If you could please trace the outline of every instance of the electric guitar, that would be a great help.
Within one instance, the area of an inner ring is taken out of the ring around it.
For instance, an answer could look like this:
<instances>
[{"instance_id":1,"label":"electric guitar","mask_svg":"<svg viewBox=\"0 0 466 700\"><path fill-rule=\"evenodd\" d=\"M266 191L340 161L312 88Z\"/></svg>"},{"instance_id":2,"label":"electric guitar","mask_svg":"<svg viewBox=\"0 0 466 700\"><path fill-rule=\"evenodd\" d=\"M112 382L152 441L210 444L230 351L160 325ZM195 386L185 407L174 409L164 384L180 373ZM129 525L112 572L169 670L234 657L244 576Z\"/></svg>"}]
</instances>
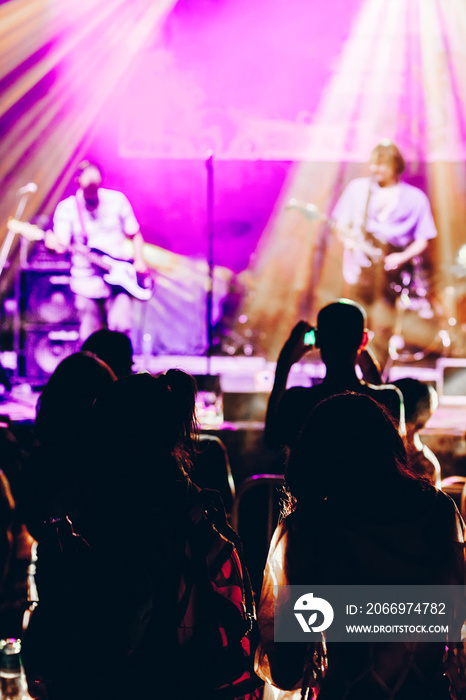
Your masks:
<instances>
[{"instance_id":1,"label":"electric guitar","mask_svg":"<svg viewBox=\"0 0 466 700\"><path fill-rule=\"evenodd\" d=\"M364 268L377 268L383 270L389 287L397 293L411 286L416 276L420 277L422 273L415 271L419 264L419 260L415 259L404 264L399 269L387 271L383 267L383 260L389 253L398 252L404 249L378 240L371 234L364 232L361 228L341 226L336 220L321 212L316 205L291 198L284 207L288 210L295 210L299 212L310 221L320 220L325 222L336 236L344 245L343 275L346 282L350 284L354 284L359 281ZM370 273L375 273L374 269Z\"/></svg>"},{"instance_id":2,"label":"electric guitar","mask_svg":"<svg viewBox=\"0 0 466 700\"><path fill-rule=\"evenodd\" d=\"M122 287L132 296L142 301L147 301L152 297L154 286L153 280L149 273L138 274L130 261L121 260L83 245L71 246L71 252L75 252L86 257L91 264L106 272L103 276L104 281L111 286ZM38 227L27 222L22 222L12 218L7 222L8 230L21 235L30 241L46 241L47 233Z\"/></svg>"},{"instance_id":3,"label":"electric guitar","mask_svg":"<svg viewBox=\"0 0 466 700\"><path fill-rule=\"evenodd\" d=\"M347 249L352 250L359 250L366 256L371 264L379 261L383 254L383 250L367 240L363 233L360 229L346 227L339 225L337 221L320 211L318 207L312 203L308 203L292 198L285 205L285 209L299 211L304 217L311 221L315 221L320 220L325 222Z\"/></svg>"}]
</instances>

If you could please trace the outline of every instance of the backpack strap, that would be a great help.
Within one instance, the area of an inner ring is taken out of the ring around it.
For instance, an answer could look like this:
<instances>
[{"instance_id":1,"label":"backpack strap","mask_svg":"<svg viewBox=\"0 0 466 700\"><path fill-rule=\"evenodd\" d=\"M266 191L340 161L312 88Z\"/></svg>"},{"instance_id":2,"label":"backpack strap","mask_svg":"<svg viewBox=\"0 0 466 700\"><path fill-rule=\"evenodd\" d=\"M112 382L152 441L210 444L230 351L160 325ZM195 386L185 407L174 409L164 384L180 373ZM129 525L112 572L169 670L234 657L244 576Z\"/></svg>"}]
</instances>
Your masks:
<instances>
[{"instance_id":1,"label":"backpack strap","mask_svg":"<svg viewBox=\"0 0 466 700\"><path fill-rule=\"evenodd\" d=\"M213 525L217 531L221 535L235 547L241 566L243 576L245 616L247 623L246 633L252 632L256 618L256 611L253 591L247 567L244 558L241 539L234 529L229 525L224 505L219 492L211 489L202 489L198 492L195 505L196 513L199 513L199 509L202 509L201 518L204 514Z\"/></svg>"}]
</instances>

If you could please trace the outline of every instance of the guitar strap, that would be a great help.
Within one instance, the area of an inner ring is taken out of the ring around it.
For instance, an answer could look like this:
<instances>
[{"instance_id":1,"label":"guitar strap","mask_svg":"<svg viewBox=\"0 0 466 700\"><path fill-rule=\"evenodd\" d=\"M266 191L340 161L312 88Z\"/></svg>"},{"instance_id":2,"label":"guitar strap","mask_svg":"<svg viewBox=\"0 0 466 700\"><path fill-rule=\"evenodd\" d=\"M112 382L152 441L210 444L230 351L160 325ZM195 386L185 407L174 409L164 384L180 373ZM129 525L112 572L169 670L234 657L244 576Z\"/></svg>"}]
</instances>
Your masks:
<instances>
[{"instance_id":1,"label":"guitar strap","mask_svg":"<svg viewBox=\"0 0 466 700\"><path fill-rule=\"evenodd\" d=\"M81 230L80 236L75 236L78 246L85 246L89 251L88 240L88 236L84 220L82 204L79 200L78 194L76 194L75 197L77 211L80 224ZM92 269L97 272L95 265L91 265Z\"/></svg>"},{"instance_id":2,"label":"guitar strap","mask_svg":"<svg viewBox=\"0 0 466 700\"><path fill-rule=\"evenodd\" d=\"M373 262L369 268L365 267L361 267L358 282L356 283L363 300L367 303L372 303L381 293L384 282L383 275L380 274L380 265ZM361 227L362 232L365 240L380 247L380 242L372 235L366 229L369 207L373 191L373 180L369 178L369 184ZM381 259L383 265L384 254Z\"/></svg>"},{"instance_id":3,"label":"guitar strap","mask_svg":"<svg viewBox=\"0 0 466 700\"><path fill-rule=\"evenodd\" d=\"M118 282L106 280L109 285L116 288L121 286L130 296L134 296L141 300L148 300L152 294L152 289L150 279L144 285L140 285L136 277L136 273L134 271L134 282L127 272L126 275L120 274ZM89 249L88 240L88 235L84 221L82 204L76 193L75 198L77 211L81 229L81 240L77 243L85 246L91 254L93 251ZM106 267L106 263L100 262L96 262L91 258L90 264L97 274L99 270L105 269L108 273L113 267ZM129 261L123 261L113 260L114 268L118 263L120 267L129 263ZM100 257L99 252L97 252L97 256ZM115 279L119 276L115 276Z\"/></svg>"},{"instance_id":4,"label":"guitar strap","mask_svg":"<svg viewBox=\"0 0 466 700\"><path fill-rule=\"evenodd\" d=\"M87 246L88 237L84 221L83 213L81 204L78 197L78 194L76 194L75 197L77 211L81 229L81 239L77 242Z\"/></svg>"},{"instance_id":5,"label":"guitar strap","mask_svg":"<svg viewBox=\"0 0 466 700\"><path fill-rule=\"evenodd\" d=\"M366 235L367 234L366 227L369 206L372 194L372 179L370 179L369 183L369 187L367 196L365 208L362 223L362 228L364 231L364 235Z\"/></svg>"}]
</instances>

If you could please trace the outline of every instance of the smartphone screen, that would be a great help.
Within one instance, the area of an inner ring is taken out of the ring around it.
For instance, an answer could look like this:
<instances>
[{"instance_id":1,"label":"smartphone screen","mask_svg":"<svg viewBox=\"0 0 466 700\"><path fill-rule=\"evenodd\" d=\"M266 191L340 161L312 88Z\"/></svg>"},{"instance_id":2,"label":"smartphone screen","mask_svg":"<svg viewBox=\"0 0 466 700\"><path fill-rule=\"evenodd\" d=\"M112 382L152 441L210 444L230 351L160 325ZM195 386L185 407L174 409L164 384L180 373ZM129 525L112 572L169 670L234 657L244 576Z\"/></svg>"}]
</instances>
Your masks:
<instances>
[{"instance_id":1,"label":"smartphone screen","mask_svg":"<svg viewBox=\"0 0 466 700\"><path fill-rule=\"evenodd\" d=\"M304 344L307 345L311 346L315 345L315 330L313 329L304 334Z\"/></svg>"}]
</instances>

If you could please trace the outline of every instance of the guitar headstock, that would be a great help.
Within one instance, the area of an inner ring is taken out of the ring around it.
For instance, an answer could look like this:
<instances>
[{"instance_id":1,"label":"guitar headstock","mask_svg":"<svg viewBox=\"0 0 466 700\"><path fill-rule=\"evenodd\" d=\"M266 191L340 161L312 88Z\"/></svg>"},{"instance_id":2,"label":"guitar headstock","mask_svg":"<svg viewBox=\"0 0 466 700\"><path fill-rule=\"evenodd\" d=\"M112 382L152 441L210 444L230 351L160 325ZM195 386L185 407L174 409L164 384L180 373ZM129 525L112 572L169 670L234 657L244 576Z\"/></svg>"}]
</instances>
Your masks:
<instances>
[{"instance_id":1,"label":"guitar headstock","mask_svg":"<svg viewBox=\"0 0 466 700\"><path fill-rule=\"evenodd\" d=\"M43 240L44 236L44 231L38 227L34 225L27 222L23 222L13 218L10 218L7 223L8 230L15 234L19 234L26 238L30 242Z\"/></svg>"},{"instance_id":2,"label":"guitar headstock","mask_svg":"<svg viewBox=\"0 0 466 700\"><path fill-rule=\"evenodd\" d=\"M293 198L290 198L285 206L285 210L293 210L298 211L304 216L308 219L312 221L317 220L321 218L321 213L319 209L316 205Z\"/></svg>"}]
</instances>

